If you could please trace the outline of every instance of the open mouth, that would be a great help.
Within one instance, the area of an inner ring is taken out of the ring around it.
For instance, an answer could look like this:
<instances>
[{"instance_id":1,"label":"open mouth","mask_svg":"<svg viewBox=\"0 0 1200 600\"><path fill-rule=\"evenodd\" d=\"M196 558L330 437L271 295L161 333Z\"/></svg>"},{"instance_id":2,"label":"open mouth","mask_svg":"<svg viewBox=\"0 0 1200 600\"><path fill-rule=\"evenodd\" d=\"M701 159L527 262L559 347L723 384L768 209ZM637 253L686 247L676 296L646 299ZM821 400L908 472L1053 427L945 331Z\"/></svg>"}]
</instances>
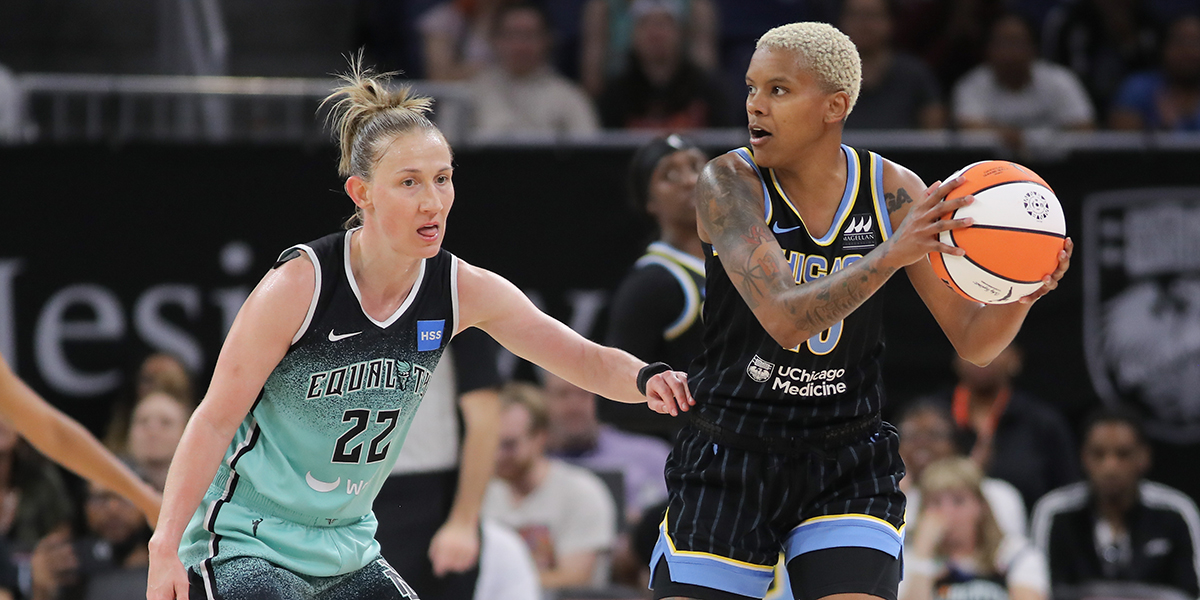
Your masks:
<instances>
[{"instance_id":1,"label":"open mouth","mask_svg":"<svg viewBox=\"0 0 1200 600\"><path fill-rule=\"evenodd\" d=\"M769 131L757 126L749 126L749 131L751 139L756 140L762 139L768 137L772 135Z\"/></svg>"},{"instance_id":2,"label":"open mouth","mask_svg":"<svg viewBox=\"0 0 1200 600\"><path fill-rule=\"evenodd\" d=\"M440 225L436 224L429 224L421 227L417 230L419 235L427 239L436 239L440 231Z\"/></svg>"}]
</instances>

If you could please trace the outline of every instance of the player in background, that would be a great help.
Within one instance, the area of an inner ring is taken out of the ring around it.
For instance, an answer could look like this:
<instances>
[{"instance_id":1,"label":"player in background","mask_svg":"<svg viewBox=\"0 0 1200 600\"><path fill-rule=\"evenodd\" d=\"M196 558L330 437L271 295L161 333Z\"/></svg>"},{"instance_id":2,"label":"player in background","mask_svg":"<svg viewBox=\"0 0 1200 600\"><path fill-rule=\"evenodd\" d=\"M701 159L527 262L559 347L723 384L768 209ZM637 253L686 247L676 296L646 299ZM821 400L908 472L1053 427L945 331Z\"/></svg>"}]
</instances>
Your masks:
<instances>
[{"instance_id":1,"label":"player in background","mask_svg":"<svg viewBox=\"0 0 1200 600\"><path fill-rule=\"evenodd\" d=\"M704 352L691 364L689 384L697 401L688 427L679 435L665 472L671 496L652 563L655 597L718 600L761 598L768 588L780 549L784 551L795 598L896 599L905 501L898 484L903 474L895 428L881 421L882 298L875 292L902 268L960 355L972 362L985 365L1013 340L1033 301L1054 288L1067 269L1072 246L1067 239L1056 270L1038 291L1010 305L971 304L937 280L925 256L935 251L961 255L963 251L938 242L938 232L970 226L971 219L940 219L974 199L943 200L959 180L927 187L915 173L871 153L842 145L842 124L853 107L861 81L861 64L852 41L827 23L797 23L770 30L759 40L746 75L748 124L752 147L721 155L705 166L696 195L701 238L707 245Z\"/></svg>"},{"instance_id":2,"label":"player in background","mask_svg":"<svg viewBox=\"0 0 1200 600\"><path fill-rule=\"evenodd\" d=\"M114 491L132 502L145 516L151 525L157 522L161 501L159 494L109 451L84 427L48 403L16 376L2 356L0 356L0 414L39 451L52 460L101 487Z\"/></svg>"},{"instance_id":3,"label":"player in background","mask_svg":"<svg viewBox=\"0 0 1200 600\"><path fill-rule=\"evenodd\" d=\"M168 475L162 514L150 546L149 600L347 597L414 599L417 595L380 554L371 505L388 474L440 355L452 336L469 327L479 327L517 355L607 398L630 403L647 402L654 411L677 413L691 406L684 374L646 364L623 351L596 345L540 311L508 280L457 259L441 247L454 194L451 148L427 115L431 100L388 90L385 78L374 77L357 63L333 95L341 148L339 171L356 209L351 229L287 249L242 306L219 355L209 390L187 427Z\"/></svg>"}]
</instances>

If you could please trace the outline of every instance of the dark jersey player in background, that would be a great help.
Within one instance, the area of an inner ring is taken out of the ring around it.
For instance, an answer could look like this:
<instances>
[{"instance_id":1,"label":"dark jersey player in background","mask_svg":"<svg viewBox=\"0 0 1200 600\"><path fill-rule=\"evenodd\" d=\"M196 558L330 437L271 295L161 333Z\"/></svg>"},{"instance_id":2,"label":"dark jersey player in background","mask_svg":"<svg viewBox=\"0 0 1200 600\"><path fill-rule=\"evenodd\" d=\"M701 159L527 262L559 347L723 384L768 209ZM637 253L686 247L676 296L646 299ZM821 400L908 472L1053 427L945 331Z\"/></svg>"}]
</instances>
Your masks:
<instances>
[{"instance_id":1,"label":"dark jersey player in background","mask_svg":"<svg viewBox=\"0 0 1200 600\"><path fill-rule=\"evenodd\" d=\"M703 333L700 313L704 297L704 258L696 224L695 189L707 157L698 147L684 137L672 134L646 143L635 152L630 165L629 177L631 200L638 211L649 214L657 225L658 239L650 244L617 289L611 304L606 344L626 351L647 362L662 362L684 369L700 351ZM683 422L665 415L649 414L641 407L604 402L599 408L602 418L627 430L670 437L678 430Z\"/></svg>"},{"instance_id":2,"label":"dark jersey player in background","mask_svg":"<svg viewBox=\"0 0 1200 600\"><path fill-rule=\"evenodd\" d=\"M666 470L670 501L652 563L655 598L740 599L764 596L780 551L784 552L794 595L799 600L897 598L905 498L897 486L903 474L895 428L879 420L884 394L879 372L883 345L878 289L902 267L960 355L973 363L986 364L1012 341L1034 300L1054 288L1067 269L1072 244L1066 241L1056 270L1037 292L1012 305L986 306L966 301L939 282L925 258L929 252L963 253L937 241L939 231L970 226L970 219L938 220L974 199L943 200L959 180L927 188L916 174L875 154L841 145L842 125L856 101L862 68L851 40L827 24L799 23L772 29L759 40L747 73L747 111L753 151L742 149L714 159L704 169L697 192L699 235L708 245L704 351L691 366L689 381L697 403L688 427L678 437Z\"/></svg>"}]
</instances>

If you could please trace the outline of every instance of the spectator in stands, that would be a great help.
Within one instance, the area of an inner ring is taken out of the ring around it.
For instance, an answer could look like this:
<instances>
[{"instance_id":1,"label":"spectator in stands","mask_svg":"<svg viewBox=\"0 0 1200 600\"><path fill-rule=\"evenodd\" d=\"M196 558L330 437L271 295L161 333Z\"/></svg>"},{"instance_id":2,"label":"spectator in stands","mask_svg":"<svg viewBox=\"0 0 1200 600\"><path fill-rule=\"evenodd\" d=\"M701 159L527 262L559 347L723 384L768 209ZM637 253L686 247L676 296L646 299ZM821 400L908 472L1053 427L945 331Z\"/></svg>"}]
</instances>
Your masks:
<instances>
[{"instance_id":1,"label":"spectator in stands","mask_svg":"<svg viewBox=\"0 0 1200 600\"><path fill-rule=\"evenodd\" d=\"M426 78L437 81L467 80L483 66L494 60L489 40L496 13L509 0L446 0L433 6L418 18L417 28L421 36Z\"/></svg>"},{"instance_id":2,"label":"spectator in stands","mask_svg":"<svg viewBox=\"0 0 1200 600\"><path fill-rule=\"evenodd\" d=\"M485 67L472 79L474 106L473 132L478 136L489 137L519 134L547 135L592 133L599 129L598 119L590 99L577 85L555 72L549 61L551 34L546 14L536 5L526 2L499 7L492 39L497 62Z\"/></svg>"},{"instance_id":3,"label":"spectator in stands","mask_svg":"<svg viewBox=\"0 0 1200 600\"><path fill-rule=\"evenodd\" d=\"M598 102L602 125L607 128L636 128L670 130L724 126L728 120L726 101L715 79L694 63L684 51L683 12L677 3L660 0L634 0L630 8L633 25L632 41L625 68L617 78L608 80Z\"/></svg>"},{"instance_id":4,"label":"spectator in stands","mask_svg":"<svg viewBox=\"0 0 1200 600\"><path fill-rule=\"evenodd\" d=\"M146 356L139 364L133 382L132 398L118 400L112 408L105 440L107 446L117 452L124 452L127 448L133 408L139 400L152 392L159 391L181 400L184 404L192 405L196 404L191 376L188 370L179 358L169 353L159 352Z\"/></svg>"},{"instance_id":5,"label":"spectator in stands","mask_svg":"<svg viewBox=\"0 0 1200 600\"><path fill-rule=\"evenodd\" d=\"M632 8L635 0L587 0L583 13L581 32L581 59L580 76L585 89L595 97L603 91L606 80L616 78L625 67L629 50L632 44L635 17ZM678 14L684 35L684 53L695 65L708 72L717 68L717 26L718 12L712 0L657 0L658 3L672 5L668 9Z\"/></svg>"},{"instance_id":6,"label":"spectator in stands","mask_svg":"<svg viewBox=\"0 0 1200 600\"><path fill-rule=\"evenodd\" d=\"M948 90L968 71L983 62L988 30L1009 8L1010 0L899 0L895 3L895 30L898 48L921 58L933 69L941 90Z\"/></svg>"},{"instance_id":7,"label":"spectator in stands","mask_svg":"<svg viewBox=\"0 0 1200 600\"><path fill-rule=\"evenodd\" d=\"M87 531L83 537L74 541L66 527L54 532L39 541L31 559L32 600L61 600L72 599L103 600L125 600L145 597L148 572L148 543L150 531L136 506L114 492L92 484L89 488L85 511Z\"/></svg>"},{"instance_id":8,"label":"spectator in stands","mask_svg":"<svg viewBox=\"0 0 1200 600\"><path fill-rule=\"evenodd\" d=\"M905 409L898 422L900 437L899 451L907 471L901 482L901 488L905 493L907 500L905 521L908 527L915 527L921 514L921 499L920 483L926 467L936 461L961 455L954 441L954 424L943 403L930 399L923 399L915 402ZM984 476L980 485L982 493L1001 531L1008 536L1025 537L1027 521L1025 507L1020 494L1011 484L999 479Z\"/></svg>"},{"instance_id":9,"label":"spectator in stands","mask_svg":"<svg viewBox=\"0 0 1200 600\"><path fill-rule=\"evenodd\" d=\"M1164 40L1161 66L1159 70L1134 75L1124 82L1114 103L1109 122L1113 129L1179 131L1200 131L1200 16L1188 15L1171 22Z\"/></svg>"},{"instance_id":10,"label":"spectator in stands","mask_svg":"<svg viewBox=\"0 0 1200 600\"><path fill-rule=\"evenodd\" d=\"M135 404L129 432L127 452L138 472L157 490L161 492L165 484L167 472L186 425L195 406L170 394L160 391L154 391L143 397Z\"/></svg>"},{"instance_id":11,"label":"spectator in stands","mask_svg":"<svg viewBox=\"0 0 1200 600\"><path fill-rule=\"evenodd\" d=\"M1107 114L1110 104L1124 79L1131 73L1153 67L1158 50L1159 33L1147 3L1136 0L1078 0L1059 4L1052 9L1043 26L1042 55L1049 60L1066 66L1075 72L1085 86L1099 115Z\"/></svg>"},{"instance_id":12,"label":"spectator in stands","mask_svg":"<svg viewBox=\"0 0 1200 600\"><path fill-rule=\"evenodd\" d=\"M0 63L0 143L19 141L22 133L21 96L11 71Z\"/></svg>"},{"instance_id":13,"label":"spectator in stands","mask_svg":"<svg viewBox=\"0 0 1200 600\"><path fill-rule=\"evenodd\" d=\"M1094 127L1094 112L1085 90L1074 73L1065 67L1037 59L1032 29L1020 16L1009 14L997 20L991 29L986 49L986 62L965 75L956 85L954 91L954 119L959 128L998 131L1011 148L1023 148L1024 131L1030 129L1051 129L1086 130Z\"/></svg>"},{"instance_id":14,"label":"spectator in stands","mask_svg":"<svg viewBox=\"0 0 1200 600\"><path fill-rule=\"evenodd\" d=\"M1026 506L1030 506L1047 491L1077 480L1078 474L1072 437L1066 421L1057 411L1042 400L1014 387L1012 382L1022 369L1022 357L1019 349L1013 343L986 367L980 367L956 357L953 366L960 380L951 397L951 410L958 432L959 444L988 475L1009 482L1020 491Z\"/></svg>"},{"instance_id":15,"label":"spectator in stands","mask_svg":"<svg viewBox=\"0 0 1200 600\"><path fill-rule=\"evenodd\" d=\"M43 536L71 521L75 513L66 485L59 470L24 441L6 418L0 417L0 532L9 542L14 553L29 552Z\"/></svg>"},{"instance_id":16,"label":"spectator in stands","mask_svg":"<svg viewBox=\"0 0 1200 600\"><path fill-rule=\"evenodd\" d=\"M539 571L541 586L547 590L604 585L608 577L608 554L615 538L617 523L613 500L603 482L589 471L546 456L548 418L541 390L532 384L510 383L502 389L501 396L504 406L500 423L501 435L496 466L496 474L485 496L483 515L516 529L529 547Z\"/></svg>"},{"instance_id":17,"label":"spectator in stands","mask_svg":"<svg viewBox=\"0 0 1200 600\"><path fill-rule=\"evenodd\" d=\"M851 117L847 119L846 128L853 129L940 129L946 126L946 112L936 78L929 67L919 59L905 53L893 51L892 42L893 24L889 0L846 0L843 5L840 22L841 29L855 44L862 60L862 81L860 94Z\"/></svg>"},{"instance_id":18,"label":"spectator in stands","mask_svg":"<svg viewBox=\"0 0 1200 600\"><path fill-rule=\"evenodd\" d=\"M898 593L899 600L920 600L970 598L990 599L1043 600L1049 597L1049 584L1045 558L1023 538L1005 535L998 525L981 491L982 473L972 461L961 456L936 461L925 468L919 487L922 493L923 503L919 524L909 528L904 551L904 574Z\"/></svg>"},{"instance_id":19,"label":"spectator in stands","mask_svg":"<svg viewBox=\"0 0 1200 600\"><path fill-rule=\"evenodd\" d=\"M634 153L629 169L630 198L637 211L651 216L657 226L657 239L649 245L617 288L610 304L606 344L626 351L649 363L660 362L685 368L701 351L703 330L700 314L705 288L705 267L701 242L697 230L694 191L707 157L694 143L679 135L672 134L646 143ZM600 417L627 430L664 436L668 439L682 426L683 420L648 412L637 406L609 402L600 405Z\"/></svg>"},{"instance_id":20,"label":"spectator in stands","mask_svg":"<svg viewBox=\"0 0 1200 600\"><path fill-rule=\"evenodd\" d=\"M1195 503L1180 491L1143 479L1151 465L1151 451L1138 417L1124 410L1103 409L1090 416L1084 428L1082 461L1087 480L1049 492L1035 507L1031 529L1035 544L1049 557L1051 580L1057 595L1061 586L1084 586L1101 582L1128 582L1169 587L1192 598L1199 596L1198 575L1200 551L1200 520Z\"/></svg>"},{"instance_id":21,"label":"spectator in stands","mask_svg":"<svg viewBox=\"0 0 1200 600\"><path fill-rule=\"evenodd\" d=\"M663 473L670 446L658 438L625 432L610 425L600 423L597 417L597 399L595 395L546 371L543 378L548 424L547 451L550 456L598 473L615 472L622 475L626 523L635 523L639 518L643 510L664 500L667 494Z\"/></svg>"}]
</instances>

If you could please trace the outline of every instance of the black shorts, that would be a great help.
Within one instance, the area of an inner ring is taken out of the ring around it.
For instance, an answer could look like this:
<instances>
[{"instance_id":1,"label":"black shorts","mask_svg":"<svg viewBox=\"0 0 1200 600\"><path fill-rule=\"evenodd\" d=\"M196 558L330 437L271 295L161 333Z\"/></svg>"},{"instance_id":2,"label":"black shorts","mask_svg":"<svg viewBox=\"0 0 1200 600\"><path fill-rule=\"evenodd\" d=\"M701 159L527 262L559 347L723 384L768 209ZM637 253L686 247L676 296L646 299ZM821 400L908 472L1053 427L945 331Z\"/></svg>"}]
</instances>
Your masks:
<instances>
[{"instance_id":1,"label":"black shorts","mask_svg":"<svg viewBox=\"0 0 1200 600\"><path fill-rule=\"evenodd\" d=\"M665 468L670 498L650 568L657 570L660 557L669 568L671 582L726 592L750 598L761 598L768 589L781 551L790 566L797 556L834 548L870 549L886 555L887 561L858 561L839 567L854 581L862 581L862 590L852 590L892 599L896 598L905 498L898 485L905 471L898 453L898 436L895 427L883 422L877 431L857 441L819 453L781 454L747 450L718 443L691 424L680 433ZM895 567L897 577L881 591L873 582L889 582L886 572ZM804 582L793 581L793 590L805 590ZM656 588L656 597L671 596Z\"/></svg>"}]
</instances>

